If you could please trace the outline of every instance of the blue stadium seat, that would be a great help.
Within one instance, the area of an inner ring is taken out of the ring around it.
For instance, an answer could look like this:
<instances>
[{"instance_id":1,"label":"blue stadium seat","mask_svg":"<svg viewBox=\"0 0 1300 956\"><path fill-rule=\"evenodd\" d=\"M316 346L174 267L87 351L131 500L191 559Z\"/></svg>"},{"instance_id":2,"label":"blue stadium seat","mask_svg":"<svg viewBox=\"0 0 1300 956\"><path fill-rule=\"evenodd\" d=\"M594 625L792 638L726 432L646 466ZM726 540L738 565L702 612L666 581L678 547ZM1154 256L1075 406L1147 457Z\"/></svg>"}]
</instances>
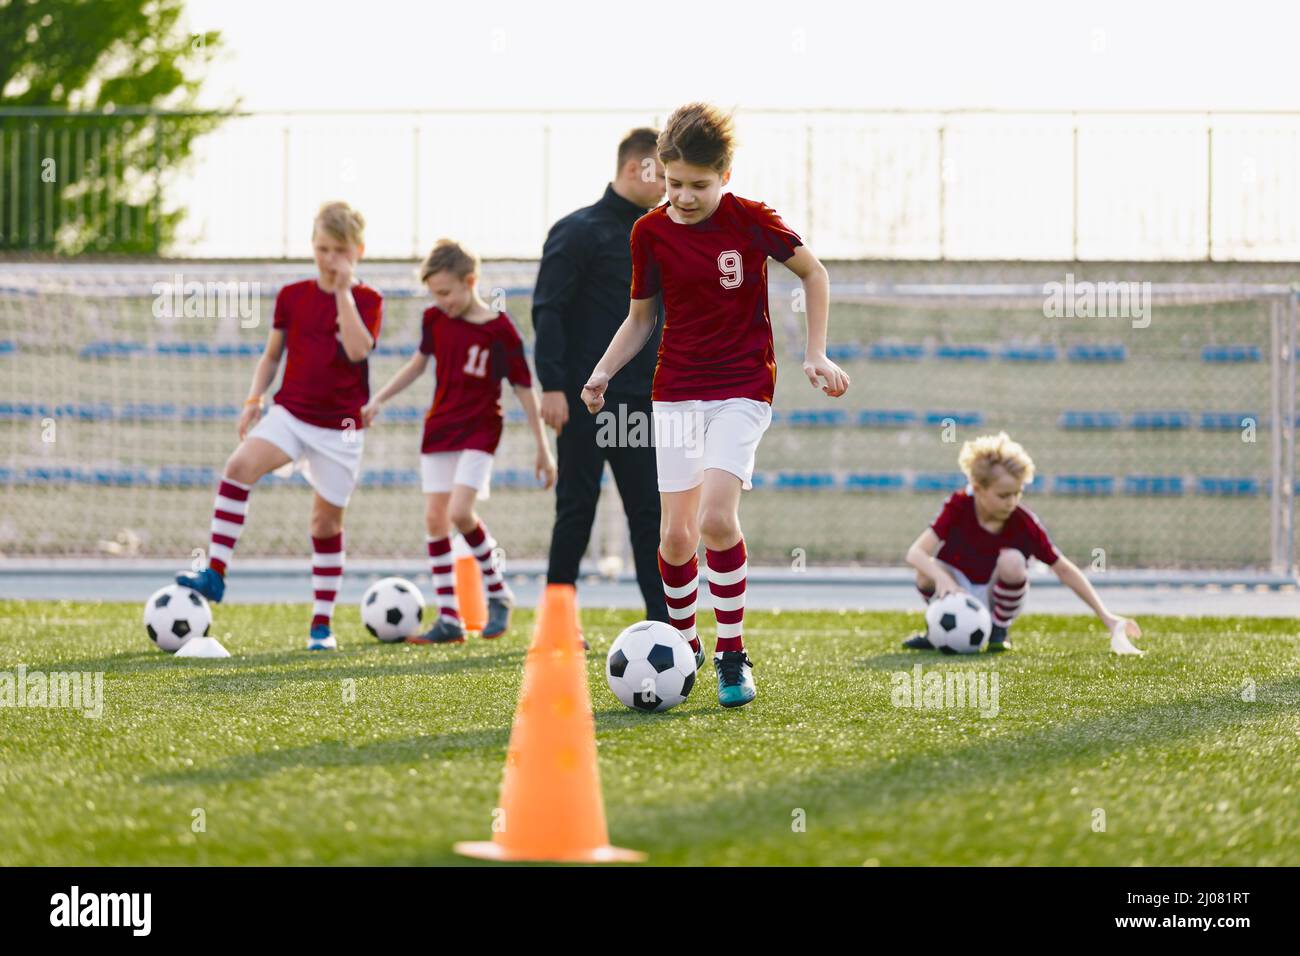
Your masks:
<instances>
[{"instance_id":1,"label":"blue stadium seat","mask_svg":"<svg viewBox=\"0 0 1300 956\"><path fill-rule=\"evenodd\" d=\"M861 427L902 427L914 424L918 417L914 411L904 410L876 409L864 409L858 412L857 425Z\"/></svg>"},{"instance_id":2,"label":"blue stadium seat","mask_svg":"<svg viewBox=\"0 0 1300 956\"><path fill-rule=\"evenodd\" d=\"M786 424L792 427L833 427L847 424L848 420L847 412L841 409L820 409L818 410L791 410L785 413L783 420Z\"/></svg>"},{"instance_id":3,"label":"blue stadium seat","mask_svg":"<svg viewBox=\"0 0 1300 956\"><path fill-rule=\"evenodd\" d=\"M1115 488L1115 480L1113 476L1105 475L1077 475L1063 474L1055 476L1053 480L1053 493L1064 495L1099 496L1113 495Z\"/></svg>"},{"instance_id":4,"label":"blue stadium seat","mask_svg":"<svg viewBox=\"0 0 1300 956\"><path fill-rule=\"evenodd\" d=\"M977 345L956 345L944 344L936 347L935 352L935 357L941 360L970 361L988 361L993 353L989 347Z\"/></svg>"},{"instance_id":5,"label":"blue stadium seat","mask_svg":"<svg viewBox=\"0 0 1300 956\"><path fill-rule=\"evenodd\" d=\"M916 361L924 358L924 346L917 344L873 343L868 350L868 358L874 361Z\"/></svg>"},{"instance_id":6,"label":"blue stadium seat","mask_svg":"<svg viewBox=\"0 0 1300 956\"><path fill-rule=\"evenodd\" d=\"M1262 351L1257 345L1207 345L1202 348L1201 356L1202 362L1226 364L1262 361Z\"/></svg>"},{"instance_id":7,"label":"blue stadium seat","mask_svg":"<svg viewBox=\"0 0 1300 956\"><path fill-rule=\"evenodd\" d=\"M828 473L806 472L778 472L773 486L779 489L796 490L822 490L835 487L834 475Z\"/></svg>"},{"instance_id":8,"label":"blue stadium seat","mask_svg":"<svg viewBox=\"0 0 1300 956\"><path fill-rule=\"evenodd\" d=\"M866 351L860 343L842 343L827 346L827 357L836 362L857 360L863 357Z\"/></svg>"},{"instance_id":9,"label":"blue stadium seat","mask_svg":"<svg viewBox=\"0 0 1300 956\"><path fill-rule=\"evenodd\" d=\"M1067 359L1072 362L1100 363L1117 362L1125 362L1127 355L1127 348L1122 344L1084 344L1070 347L1067 352Z\"/></svg>"},{"instance_id":10,"label":"blue stadium seat","mask_svg":"<svg viewBox=\"0 0 1300 956\"><path fill-rule=\"evenodd\" d=\"M1065 410L1058 421L1058 426L1067 429L1092 430L1114 430L1122 427L1122 414L1118 412L1073 410Z\"/></svg>"},{"instance_id":11,"label":"blue stadium seat","mask_svg":"<svg viewBox=\"0 0 1300 956\"><path fill-rule=\"evenodd\" d=\"M12 340L0 340L0 355L8 355L17 353L18 349L17 343Z\"/></svg>"},{"instance_id":12,"label":"blue stadium seat","mask_svg":"<svg viewBox=\"0 0 1300 956\"><path fill-rule=\"evenodd\" d=\"M1183 411L1140 411L1133 413L1130 423L1131 427L1138 430L1182 430L1190 428L1191 420L1191 412Z\"/></svg>"},{"instance_id":13,"label":"blue stadium seat","mask_svg":"<svg viewBox=\"0 0 1300 956\"><path fill-rule=\"evenodd\" d=\"M968 483L966 476L960 472L950 472L934 473L922 472L915 475L912 481L912 490L924 492L949 492L964 489Z\"/></svg>"},{"instance_id":14,"label":"blue stadium seat","mask_svg":"<svg viewBox=\"0 0 1300 956\"><path fill-rule=\"evenodd\" d=\"M258 357L262 354L264 346L259 343L220 344L215 348L215 355L222 357L236 357L241 358Z\"/></svg>"},{"instance_id":15,"label":"blue stadium seat","mask_svg":"<svg viewBox=\"0 0 1300 956\"><path fill-rule=\"evenodd\" d=\"M241 407L233 405L191 405L185 407L182 416L187 421L199 420L203 421L237 419L241 413Z\"/></svg>"},{"instance_id":16,"label":"blue stadium seat","mask_svg":"<svg viewBox=\"0 0 1300 956\"><path fill-rule=\"evenodd\" d=\"M395 356L408 358L415 354L418 348L417 344L406 343L401 345L380 344L375 347L373 351L376 356L390 357Z\"/></svg>"},{"instance_id":17,"label":"blue stadium seat","mask_svg":"<svg viewBox=\"0 0 1300 956\"><path fill-rule=\"evenodd\" d=\"M164 466L159 469L157 481L160 486L185 488L194 487L216 487L218 476L217 469L210 467L178 467Z\"/></svg>"},{"instance_id":18,"label":"blue stadium seat","mask_svg":"<svg viewBox=\"0 0 1300 956\"><path fill-rule=\"evenodd\" d=\"M1008 345L1003 348L999 357L1004 361L1030 363L1048 363L1057 361L1058 353L1055 345L1038 345L1022 346Z\"/></svg>"},{"instance_id":19,"label":"blue stadium seat","mask_svg":"<svg viewBox=\"0 0 1300 956\"><path fill-rule=\"evenodd\" d=\"M898 473L854 473L846 476L845 483L845 490L854 491L896 491L904 489L905 479L903 475Z\"/></svg>"},{"instance_id":20,"label":"blue stadium seat","mask_svg":"<svg viewBox=\"0 0 1300 956\"><path fill-rule=\"evenodd\" d=\"M1182 476L1176 475L1126 475L1124 484L1125 494L1141 496L1181 496L1184 492L1184 482Z\"/></svg>"},{"instance_id":21,"label":"blue stadium seat","mask_svg":"<svg viewBox=\"0 0 1300 956\"><path fill-rule=\"evenodd\" d=\"M123 420L144 421L163 421L176 419L178 413L177 406L170 404L142 403L129 403L118 409L116 417Z\"/></svg>"},{"instance_id":22,"label":"blue stadium seat","mask_svg":"<svg viewBox=\"0 0 1300 956\"><path fill-rule=\"evenodd\" d=\"M88 359L127 357L144 353L146 349L145 343L133 342L121 342L100 341L87 344L79 351L79 358Z\"/></svg>"},{"instance_id":23,"label":"blue stadium seat","mask_svg":"<svg viewBox=\"0 0 1300 956\"><path fill-rule=\"evenodd\" d=\"M1263 489L1261 482L1254 478L1246 477L1200 476L1197 480L1197 494L1212 496L1239 497L1248 497L1260 494Z\"/></svg>"},{"instance_id":24,"label":"blue stadium seat","mask_svg":"<svg viewBox=\"0 0 1300 956\"><path fill-rule=\"evenodd\" d=\"M983 413L978 411L927 411L924 415L924 424L936 426L944 424L945 419L952 419L957 425L966 426L977 426L982 424L984 420Z\"/></svg>"},{"instance_id":25,"label":"blue stadium seat","mask_svg":"<svg viewBox=\"0 0 1300 956\"><path fill-rule=\"evenodd\" d=\"M1244 427L1242 423L1244 419L1253 420L1258 427L1261 418L1255 413L1249 412L1201 412L1200 425L1201 430L1222 431L1234 431Z\"/></svg>"}]
</instances>

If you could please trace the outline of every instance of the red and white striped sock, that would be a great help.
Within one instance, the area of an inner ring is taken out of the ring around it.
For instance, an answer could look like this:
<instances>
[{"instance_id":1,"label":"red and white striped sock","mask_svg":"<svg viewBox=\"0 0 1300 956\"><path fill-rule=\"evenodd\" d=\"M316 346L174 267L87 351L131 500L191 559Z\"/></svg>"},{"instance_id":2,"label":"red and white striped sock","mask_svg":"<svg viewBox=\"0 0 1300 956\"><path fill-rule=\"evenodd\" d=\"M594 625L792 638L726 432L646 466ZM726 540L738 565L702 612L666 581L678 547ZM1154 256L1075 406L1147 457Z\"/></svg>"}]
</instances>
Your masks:
<instances>
[{"instance_id":1,"label":"red and white striped sock","mask_svg":"<svg viewBox=\"0 0 1300 956\"><path fill-rule=\"evenodd\" d=\"M211 526L208 566L224 578L236 544L245 523L251 487L223 475L219 485L214 505L214 514Z\"/></svg>"},{"instance_id":2,"label":"red and white striped sock","mask_svg":"<svg viewBox=\"0 0 1300 956\"><path fill-rule=\"evenodd\" d=\"M488 599L503 599L508 597L508 591L505 587L502 575L504 564L503 559L500 568L493 565L493 552L496 547L496 541L491 537L481 520L471 532L462 534L480 567Z\"/></svg>"},{"instance_id":3,"label":"red and white striped sock","mask_svg":"<svg viewBox=\"0 0 1300 956\"><path fill-rule=\"evenodd\" d=\"M720 551L706 549L707 575L717 623L717 637L716 654L745 650L742 636L747 568L746 550L743 537L733 547Z\"/></svg>"},{"instance_id":4,"label":"red and white striped sock","mask_svg":"<svg viewBox=\"0 0 1300 956\"><path fill-rule=\"evenodd\" d=\"M693 554L688 561L680 565L669 564L659 551L658 561L668 613L672 624L689 643L693 651L698 652L701 647L696 628L696 613L698 589L698 556Z\"/></svg>"},{"instance_id":5,"label":"red and white striped sock","mask_svg":"<svg viewBox=\"0 0 1300 956\"><path fill-rule=\"evenodd\" d=\"M990 611L992 623L1003 628L1009 627L1022 610L1028 591L1028 579L1015 584L1009 584L995 578L990 591Z\"/></svg>"},{"instance_id":6,"label":"red and white striped sock","mask_svg":"<svg viewBox=\"0 0 1300 956\"><path fill-rule=\"evenodd\" d=\"M343 571L345 555L343 544L343 533L323 538L312 537L313 550L312 583L314 598L312 626L330 625L334 606Z\"/></svg>"},{"instance_id":7,"label":"red and white striped sock","mask_svg":"<svg viewBox=\"0 0 1300 956\"><path fill-rule=\"evenodd\" d=\"M426 536L428 554L430 558L433 584L439 605L440 616L460 624L457 598L454 585L454 565L451 550L451 541L450 537L436 538Z\"/></svg>"}]
</instances>

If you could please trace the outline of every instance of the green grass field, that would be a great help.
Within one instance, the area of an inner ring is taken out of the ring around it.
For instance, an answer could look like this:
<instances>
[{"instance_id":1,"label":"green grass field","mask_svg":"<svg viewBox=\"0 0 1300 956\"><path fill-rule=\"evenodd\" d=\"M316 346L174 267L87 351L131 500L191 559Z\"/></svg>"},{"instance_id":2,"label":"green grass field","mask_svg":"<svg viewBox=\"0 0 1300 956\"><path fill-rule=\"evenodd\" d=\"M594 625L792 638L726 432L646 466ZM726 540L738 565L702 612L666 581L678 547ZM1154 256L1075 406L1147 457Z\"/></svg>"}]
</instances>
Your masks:
<instances>
[{"instance_id":1,"label":"green grass field","mask_svg":"<svg viewBox=\"0 0 1300 956\"><path fill-rule=\"evenodd\" d=\"M1015 627L1016 651L964 660L902 651L897 642L920 617L900 614L750 612L746 631L761 696L736 712L717 707L713 674L703 675L686 704L662 716L625 711L604 686L602 654L635 613L583 610L601 770L612 842L649 852L651 864L829 864L1300 865L1300 640L1294 620L1144 619L1146 658L1115 658L1095 620L1028 615ZM447 648L379 644L361 632L353 606L339 610L340 653L314 656L300 649L304 607L223 606L214 630L235 656L228 660L175 660L149 647L134 603L0 602L0 671L104 671L105 706L100 720L72 710L0 707L0 864L452 864L454 840L488 839L532 616L521 612L508 638ZM999 715L987 720L974 709L896 709L891 675L918 663L941 672L971 669L998 677ZM355 701L343 701L348 678L355 682Z\"/></svg>"}]
</instances>

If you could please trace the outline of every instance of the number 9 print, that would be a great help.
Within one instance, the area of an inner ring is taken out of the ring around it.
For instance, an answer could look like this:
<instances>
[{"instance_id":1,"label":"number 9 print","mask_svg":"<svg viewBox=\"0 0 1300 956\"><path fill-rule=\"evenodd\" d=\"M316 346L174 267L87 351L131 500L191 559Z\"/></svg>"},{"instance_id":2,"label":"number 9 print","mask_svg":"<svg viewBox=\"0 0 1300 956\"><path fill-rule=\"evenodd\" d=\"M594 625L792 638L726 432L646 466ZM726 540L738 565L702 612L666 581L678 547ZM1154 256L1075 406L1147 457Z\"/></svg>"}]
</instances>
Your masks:
<instances>
[{"instance_id":1,"label":"number 9 print","mask_svg":"<svg viewBox=\"0 0 1300 956\"><path fill-rule=\"evenodd\" d=\"M736 250L728 250L720 253L717 260L718 266L723 275L719 279L721 286L727 289L735 289L743 284L743 258Z\"/></svg>"}]
</instances>

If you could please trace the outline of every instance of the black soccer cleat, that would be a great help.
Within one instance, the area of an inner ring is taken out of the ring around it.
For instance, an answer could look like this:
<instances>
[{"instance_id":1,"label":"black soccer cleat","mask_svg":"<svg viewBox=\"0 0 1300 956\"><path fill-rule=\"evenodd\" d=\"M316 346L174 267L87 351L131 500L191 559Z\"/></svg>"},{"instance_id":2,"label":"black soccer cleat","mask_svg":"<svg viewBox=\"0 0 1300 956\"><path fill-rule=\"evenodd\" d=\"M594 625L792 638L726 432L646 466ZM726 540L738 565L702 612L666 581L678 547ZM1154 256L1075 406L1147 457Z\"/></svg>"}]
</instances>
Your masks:
<instances>
[{"instance_id":1,"label":"black soccer cleat","mask_svg":"<svg viewBox=\"0 0 1300 956\"><path fill-rule=\"evenodd\" d=\"M448 618L440 616L429 630L422 635L406 637L406 643L419 644L447 644L464 643L465 639L464 631L461 624Z\"/></svg>"},{"instance_id":2,"label":"black soccer cleat","mask_svg":"<svg viewBox=\"0 0 1300 956\"><path fill-rule=\"evenodd\" d=\"M1012 644L1008 635L1008 628L1003 626L993 625L991 629L989 641L987 648L988 652L1000 652L1012 649Z\"/></svg>"},{"instance_id":3,"label":"black soccer cleat","mask_svg":"<svg viewBox=\"0 0 1300 956\"><path fill-rule=\"evenodd\" d=\"M910 637L903 642L903 647L911 649L935 649L932 643L924 632L920 632Z\"/></svg>"}]
</instances>

